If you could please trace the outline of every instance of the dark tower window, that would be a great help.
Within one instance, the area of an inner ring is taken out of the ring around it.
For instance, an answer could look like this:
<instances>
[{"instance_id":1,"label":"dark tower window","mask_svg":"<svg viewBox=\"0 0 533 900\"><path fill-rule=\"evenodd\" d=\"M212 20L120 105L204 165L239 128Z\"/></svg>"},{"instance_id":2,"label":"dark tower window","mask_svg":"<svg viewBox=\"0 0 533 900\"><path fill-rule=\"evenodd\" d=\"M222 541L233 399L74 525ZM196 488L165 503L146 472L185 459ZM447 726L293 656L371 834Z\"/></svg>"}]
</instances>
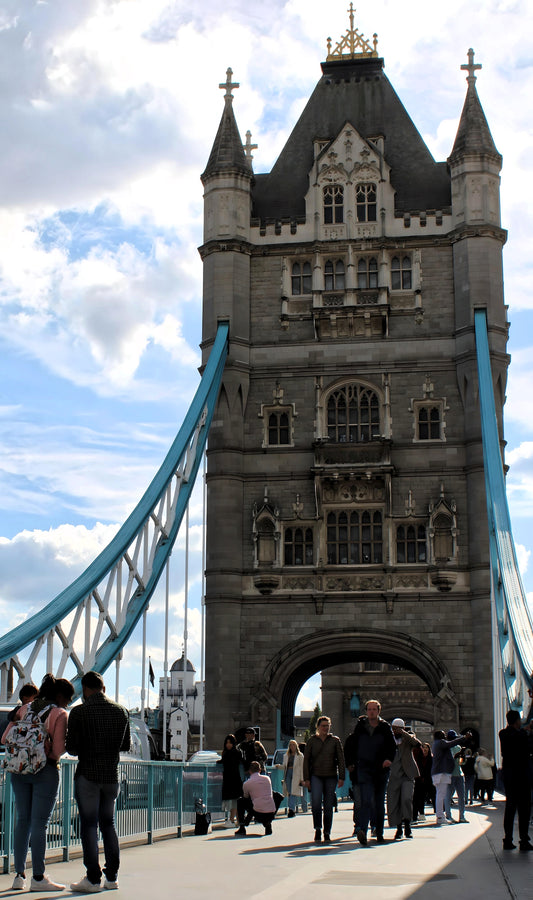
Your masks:
<instances>
[{"instance_id":1,"label":"dark tower window","mask_svg":"<svg viewBox=\"0 0 533 900\"><path fill-rule=\"evenodd\" d=\"M363 259L363 258L358 261L357 274L357 287L360 289L368 289L377 288L378 284L378 267L376 258Z\"/></svg>"},{"instance_id":2,"label":"dark tower window","mask_svg":"<svg viewBox=\"0 0 533 900\"><path fill-rule=\"evenodd\" d=\"M289 414L285 412L273 412L269 414L268 423L268 445L288 445L290 442L290 425Z\"/></svg>"},{"instance_id":3,"label":"dark tower window","mask_svg":"<svg viewBox=\"0 0 533 900\"><path fill-rule=\"evenodd\" d=\"M348 384L332 392L328 398L327 407L327 427L329 440L336 443L356 443L369 441L381 434L379 401L375 392L370 389L358 384Z\"/></svg>"},{"instance_id":4,"label":"dark tower window","mask_svg":"<svg viewBox=\"0 0 533 900\"><path fill-rule=\"evenodd\" d=\"M304 294L310 294L312 291L312 279L311 264L308 262L298 263L300 262L295 262L292 267L291 285L292 295L296 296Z\"/></svg>"},{"instance_id":5,"label":"dark tower window","mask_svg":"<svg viewBox=\"0 0 533 900\"><path fill-rule=\"evenodd\" d=\"M376 184L372 183L360 183L356 185L356 200L357 222L375 222L377 219L377 197Z\"/></svg>"},{"instance_id":6,"label":"dark tower window","mask_svg":"<svg viewBox=\"0 0 533 900\"><path fill-rule=\"evenodd\" d=\"M421 525L416 526L412 525L406 526L402 525L397 527L396 540L396 547L397 563L407 563L426 562L427 558L426 545L426 531L425 526Z\"/></svg>"},{"instance_id":7,"label":"dark tower window","mask_svg":"<svg viewBox=\"0 0 533 900\"><path fill-rule=\"evenodd\" d=\"M340 290L344 290L345 284L345 271L344 262L341 260L331 261L333 260L327 260L324 267L324 285L326 291Z\"/></svg>"},{"instance_id":8,"label":"dark tower window","mask_svg":"<svg viewBox=\"0 0 533 900\"><path fill-rule=\"evenodd\" d=\"M284 547L284 557L285 565L313 565L313 530L310 528L288 528L285 530Z\"/></svg>"},{"instance_id":9,"label":"dark tower window","mask_svg":"<svg viewBox=\"0 0 533 900\"><path fill-rule=\"evenodd\" d=\"M418 409L418 440L437 440L441 438L441 411L440 407L434 406L423 406Z\"/></svg>"},{"instance_id":10,"label":"dark tower window","mask_svg":"<svg viewBox=\"0 0 533 900\"><path fill-rule=\"evenodd\" d=\"M383 559L383 538L382 515L381 511L331 511L327 517L327 560L329 565L347 565L374 564L381 563Z\"/></svg>"},{"instance_id":11,"label":"dark tower window","mask_svg":"<svg viewBox=\"0 0 533 900\"><path fill-rule=\"evenodd\" d=\"M343 223L344 217L344 190L342 186L336 185L330 185L323 188L323 194L324 224Z\"/></svg>"},{"instance_id":12,"label":"dark tower window","mask_svg":"<svg viewBox=\"0 0 533 900\"><path fill-rule=\"evenodd\" d=\"M391 290L409 290L412 286L412 277L411 260L408 255L403 257L393 257L391 264Z\"/></svg>"}]
</instances>

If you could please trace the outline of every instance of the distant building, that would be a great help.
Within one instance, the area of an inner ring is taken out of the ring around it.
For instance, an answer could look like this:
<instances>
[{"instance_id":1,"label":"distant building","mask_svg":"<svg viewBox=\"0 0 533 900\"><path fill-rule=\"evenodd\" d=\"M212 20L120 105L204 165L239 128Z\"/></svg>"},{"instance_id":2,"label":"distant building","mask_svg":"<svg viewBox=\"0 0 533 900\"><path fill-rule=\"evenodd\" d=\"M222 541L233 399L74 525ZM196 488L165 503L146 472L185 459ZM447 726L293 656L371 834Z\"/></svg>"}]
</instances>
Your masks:
<instances>
[{"instance_id":1,"label":"distant building","mask_svg":"<svg viewBox=\"0 0 533 900\"><path fill-rule=\"evenodd\" d=\"M159 697L158 728L161 743L163 730L163 715L166 714L167 747L165 752L174 758L178 758L184 743L184 734L187 733L187 744L185 752L185 758L198 748L200 724L204 703L204 683L195 680L196 670L191 661L187 659L185 667L184 654L171 665L170 674L166 679L166 698L165 694L165 677L159 678ZM189 725L185 728L183 720L184 690L185 684L186 711Z\"/></svg>"}]
</instances>

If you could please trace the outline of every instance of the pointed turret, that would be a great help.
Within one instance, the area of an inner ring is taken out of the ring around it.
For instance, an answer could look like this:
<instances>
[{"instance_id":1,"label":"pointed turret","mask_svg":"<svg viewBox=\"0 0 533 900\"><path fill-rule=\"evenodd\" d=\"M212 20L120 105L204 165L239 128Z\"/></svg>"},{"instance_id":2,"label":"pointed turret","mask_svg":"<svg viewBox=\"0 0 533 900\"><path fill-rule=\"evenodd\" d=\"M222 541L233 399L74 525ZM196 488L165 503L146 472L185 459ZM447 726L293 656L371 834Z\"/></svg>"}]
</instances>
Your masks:
<instances>
[{"instance_id":1,"label":"pointed turret","mask_svg":"<svg viewBox=\"0 0 533 900\"><path fill-rule=\"evenodd\" d=\"M466 154L485 154L493 156L501 165L502 159L495 145L475 86L476 78L474 71L481 68L481 64L474 64L474 52L471 48L468 53L469 63L461 66L463 70L470 72L467 78L468 88L453 149L448 162L452 164L457 161L459 156Z\"/></svg>"},{"instance_id":2,"label":"pointed turret","mask_svg":"<svg viewBox=\"0 0 533 900\"><path fill-rule=\"evenodd\" d=\"M231 78L233 73L231 68L227 68L227 81L218 87L225 89L225 106L217 133L206 168L201 177L203 184L209 176L229 173L244 174L248 176L251 174L233 111L233 99L232 90L239 87L239 83L232 83Z\"/></svg>"}]
</instances>

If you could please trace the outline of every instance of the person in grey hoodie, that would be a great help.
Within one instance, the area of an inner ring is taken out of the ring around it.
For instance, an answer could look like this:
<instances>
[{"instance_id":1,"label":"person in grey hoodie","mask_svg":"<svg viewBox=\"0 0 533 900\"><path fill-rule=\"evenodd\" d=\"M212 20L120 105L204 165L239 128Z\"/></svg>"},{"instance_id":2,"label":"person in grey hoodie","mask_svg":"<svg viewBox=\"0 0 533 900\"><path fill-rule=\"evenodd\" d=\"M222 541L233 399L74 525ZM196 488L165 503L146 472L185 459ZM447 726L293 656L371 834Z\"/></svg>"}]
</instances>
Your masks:
<instances>
[{"instance_id":1,"label":"person in grey hoodie","mask_svg":"<svg viewBox=\"0 0 533 900\"><path fill-rule=\"evenodd\" d=\"M446 793L451 782L451 777L454 770L455 762L450 748L464 743L471 735L470 731L451 740L446 740L444 731L438 729L434 734L434 742L432 746L432 752L433 758L431 774L433 783L436 788L436 822L437 826L445 824L456 824L446 819L444 809Z\"/></svg>"}]
</instances>

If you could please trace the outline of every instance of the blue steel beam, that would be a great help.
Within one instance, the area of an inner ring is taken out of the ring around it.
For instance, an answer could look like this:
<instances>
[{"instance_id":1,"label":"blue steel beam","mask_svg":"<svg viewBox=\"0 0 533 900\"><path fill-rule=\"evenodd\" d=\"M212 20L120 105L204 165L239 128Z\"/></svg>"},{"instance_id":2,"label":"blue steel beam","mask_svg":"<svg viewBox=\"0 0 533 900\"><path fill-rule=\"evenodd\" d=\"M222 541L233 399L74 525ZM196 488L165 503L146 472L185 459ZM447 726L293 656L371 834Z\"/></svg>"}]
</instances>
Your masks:
<instances>
[{"instance_id":1,"label":"blue steel beam","mask_svg":"<svg viewBox=\"0 0 533 900\"><path fill-rule=\"evenodd\" d=\"M503 665L503 674L509 705L522 711L530 706L528 691L532 686L533 658L533 625L519 570L513 538L506 492L505 480L496 413L485 309L475 309L475 327L485 478L490 536L490 549L493 598L495 605L499 647Z\"/></svg>"},{"instance_id":2,"label":"blue steel beam","mask_svg":"<svg viewBox=\"0 0 533 900\"><path fill-rule=\"evenodd\" d=\"M216 404L228 348L228 323L221 323L199 386L179 432L159 470L136 507L108 545L78 578L35 615L0 638L0 663L4 683L7 669L20 652L31 644L35 645L34 656L47 637L57 633L65 641L65 632L59 624L73 611L78 610L81 619L81 606L97 596L101 616L109 622L109 614L103 609L98 589L104 579L125 560L133 581L135 576L138 584L117 624L112 623L111 633L91 656L92 667L103 673L121 651L148 605L173 546L192 491ZM146 572L146 581L131 559L132 545L139 547L143 534L149 524L155 532L155 543ZM172 507L164 525L160 525L159 520L167 506L167 498ZM83 668L77 655L73 651L72 658L78 670L78 681ZM175 480L177 487L172 498L171 487ZM153 529L153 522L158 522L159 530ZM106 594L113 593L110 586Z\"/></svg>"}]
</instances>

